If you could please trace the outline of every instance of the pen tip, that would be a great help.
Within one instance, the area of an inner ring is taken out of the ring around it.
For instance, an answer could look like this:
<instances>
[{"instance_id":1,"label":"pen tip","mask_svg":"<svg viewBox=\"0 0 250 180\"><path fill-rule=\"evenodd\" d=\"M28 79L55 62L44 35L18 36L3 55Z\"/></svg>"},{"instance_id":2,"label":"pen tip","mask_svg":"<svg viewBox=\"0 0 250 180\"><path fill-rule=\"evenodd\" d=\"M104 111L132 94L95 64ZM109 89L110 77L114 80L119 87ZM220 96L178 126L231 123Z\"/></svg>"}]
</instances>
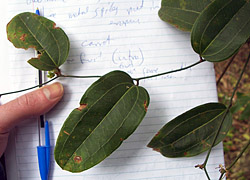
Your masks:
<instances>
[{"instance_id":1,"label":"pen tip","mask_svg":"<svg viewBox=\"0 0 250 180\"><path fill-rule=\"evenodd\" d=\"M40 15L39 8L36 9L36 14L39 15Z\"/></svg>"}]
</instances>

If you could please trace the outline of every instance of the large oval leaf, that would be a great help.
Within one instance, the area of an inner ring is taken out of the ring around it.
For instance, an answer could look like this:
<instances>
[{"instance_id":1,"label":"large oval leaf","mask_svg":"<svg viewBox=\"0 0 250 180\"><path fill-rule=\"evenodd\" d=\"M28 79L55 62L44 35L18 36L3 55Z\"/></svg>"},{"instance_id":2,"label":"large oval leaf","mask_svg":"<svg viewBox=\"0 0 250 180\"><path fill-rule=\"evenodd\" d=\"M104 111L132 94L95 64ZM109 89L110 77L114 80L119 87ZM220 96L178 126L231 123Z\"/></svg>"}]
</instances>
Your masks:
<instances>
[{"instance_id":1,"label":"large oval leaf","mask_svg":"<svg viewBox=\"0 0 250 180\"><path fill-rule=\"evenodd\" d=\"M217 103L209 103L194 108L180 115L165 125L155 136L148 145L148 146L159 152L163 155L167 157L188 157L197 155L205 151L210 147L220 124L223 118L226 108L223 104ZM226 135L232 124L232 118L230 114L228 114L223 124L220 134L217 139L216 144L222 141Z\"/></svg>"},{"instance_id":2,"label":"large oval leaf","mask_svg":"<svg viewBox=\"0 0 250 180\"><path fill-rule=\"evenodd\" d=\"M214 0L162 0L161 5L161 7L158 13L160 18L164 21L165 21L184 31L191 31L193 25L195 21L199 15L201 11L213 1Z\"/></svg>"},{"instance_id":3,"label":"large oval leaf","mask_svg":"<svg viewBox=\"0 0 250 180\"><path fill-rule=\"evenodd\" d=\"M193 27L191 35L191 40L194 51L201 55L205 59L212 62L216 62L224 60L235 54L242 44L244 44L250 36L250 5L249 1L245 0L216 0L208 6L200 15L197 19Z\"/></svg>"},{"instance_id":4,"label":"large oval leaf","mask_svg":"<svg viewBox=\"0 0 250 180\"><path fill-rule=\"evenodd\" d=\"M129 75L120 71L113 71L103 76L89 87L83 96L80 102L80 107L73 110L66 120L59 134L54 153L56 162L58 163L61 168L73 172L80 172L90 168L103 160L119 147L124 140L137 128L146 113L149 102L149 97L147 92L144 88L134 85L133 81Z\"/></svg>"},{"instance_id":5,"label":"large oval leaf","mask_svg":"<svg viewBox=\"0 0 250 180\"><path fill-rule=\"evenodd\" d=\"M15 47L20 48L28 49L29 48L34 48L41 53L39 55L37 58L33 58L28 61L31 65L38 69L48 71L53 70L57 68L65 62L68 56L70 44L67 36L61 28L56 27L56 24L52 21L46 18L33 13L26 12L17 15L8 23L7 28L7 33L8 39L12 42Z\"/></svg>"}]
</instances>

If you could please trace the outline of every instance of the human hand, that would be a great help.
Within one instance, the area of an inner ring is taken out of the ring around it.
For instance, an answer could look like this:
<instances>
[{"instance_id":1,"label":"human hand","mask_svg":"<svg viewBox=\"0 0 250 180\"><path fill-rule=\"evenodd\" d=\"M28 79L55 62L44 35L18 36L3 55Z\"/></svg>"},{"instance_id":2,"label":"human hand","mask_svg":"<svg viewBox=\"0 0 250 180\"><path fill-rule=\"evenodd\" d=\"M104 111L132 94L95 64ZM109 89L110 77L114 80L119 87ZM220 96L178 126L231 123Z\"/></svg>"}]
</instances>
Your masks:
<instances>
[{"instance_id":1,"label":"human hand","mask_svg":"<svg viewBox=\"0 0 250 180\"><path fill-rule=\"evenodd\" d=\"M25 119L31 117L38 116L47 112L54 106L55 106L62 97L63 95L63 87L60 83L56 82L56 83L49 85L47 85L41 88L34 91L21 96L16 99L9 102L1 106L0 107L0 157L1 157L5 150L7 144L9 133L10 130L14 127L19 124Z\"/></svg>"}]
</instances>

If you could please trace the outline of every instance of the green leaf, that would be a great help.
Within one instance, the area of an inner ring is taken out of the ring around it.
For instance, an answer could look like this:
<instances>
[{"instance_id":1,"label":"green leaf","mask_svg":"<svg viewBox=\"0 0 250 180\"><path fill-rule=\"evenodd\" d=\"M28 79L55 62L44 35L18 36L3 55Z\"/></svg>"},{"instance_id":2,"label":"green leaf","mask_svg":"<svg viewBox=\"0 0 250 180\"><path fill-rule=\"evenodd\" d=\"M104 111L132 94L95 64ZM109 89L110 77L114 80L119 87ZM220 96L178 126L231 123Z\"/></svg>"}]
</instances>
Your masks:
<instances>
[{"instance_id":1,"label":"green leaf","mask_svg":"<svg viewBox=\"0 0 250 180\"><path fill-rule=\"evenodd\" d=\"M231 113L235 113L239 111L242 111L240 119L241 120L247 119L250 115L250 114L247 113L250 111L248 108L250 108L248 104L249 104L250 100L250 96L248 96L242 93L238 92L237 93L237 99L235 103L231 108L231 110L230 108Z\"/></svg>"},{"instance_id":2,"label":"green leaf","mask_svg":"<svg viewBox=\"0 0 250 180\"><path fill-rule=\"evenodd\" d=\"M73 110L66 120L59 134L54 153L56 162L58 163L61 168L73 172L80 172L88 169L99 163L111 154L114 150L118 148L121 144L129 135L133 133L144 117L146 113L149 102L149 96L147 92L144 88L134 85L133 81L129 75L121 71L113 71L103 76L89 87L83 96L80 102L80 107Z\"/></svg>"},{"instance_id":3,"label":"green leaf","mask_svg":"<svg viewBox=\"0 0 250 180\"><path fill-rule=\"evenodd\" d=\"M169 23L173 25L179 29L185 31L191 31L193 25L200 13L204 8L212 2L212 0L162 0L161 5L161 7L158 13L160 18L164 21Z\"/></svg>"},{"instance_id":4,"label":"green leaf","mask_svg":"<svg viewBox=\"0 0 250 180\"><path fill-rule=\"evenodd\" d=\"M223 104L217 103L208 103L203 105L196 107L180 115L165 125L161 129L154 137L148 145L148 146L159 152L164 156L169 157L189 157L197 155L205 151L210 147L224 115L226 108ZM232 124L232 119L231 114L228 114L223 124L220 134L217 139L216 144L222 141L226 135Z\"/></svg>"},{"instance_id":5,"label":"green leaf","mask_svg":"<svg viewBox=\"0 0 250 180\"><path fill-rule=\"evenodd\" d=\"M7 28L7 34L9 41L11 41L15 47L20 48L26 49L30 48L34 48L41 53L37 58L31 58L28 62L33 66L38 69L48 71L56 69L65 62L68 56L70 44L67 36L64 31L60 28L56 27L56 24L52 21L44 17L37 15L33 13L26 12L17 15L8 23Z\"/></svg>"},{"instance_id":6,"label":"green leaf","mask_svg":"<svg viewBox=\"0 0 250 180\"><path fill-rule=\"evenodd\" d=\"M248 103L242 112L240 118L240 120L245 120L249 119L250 115L250 103Z\"/></svg>"},{"instance_id":7,"label":"green leaf","mask_svg":"<svg viewBox=\"0 0 250 180\"><path fill-rule=\"evenodd\" d=\"M216 62L224 60L236 53L243 43L244 44L250 36L250 5L249 1L245 0L216 0L208 6L200 15L197 19L193 27L191 34L191 38L192 46L195 52L199 53L206 61Z\"/></svg>"}]
</instances>

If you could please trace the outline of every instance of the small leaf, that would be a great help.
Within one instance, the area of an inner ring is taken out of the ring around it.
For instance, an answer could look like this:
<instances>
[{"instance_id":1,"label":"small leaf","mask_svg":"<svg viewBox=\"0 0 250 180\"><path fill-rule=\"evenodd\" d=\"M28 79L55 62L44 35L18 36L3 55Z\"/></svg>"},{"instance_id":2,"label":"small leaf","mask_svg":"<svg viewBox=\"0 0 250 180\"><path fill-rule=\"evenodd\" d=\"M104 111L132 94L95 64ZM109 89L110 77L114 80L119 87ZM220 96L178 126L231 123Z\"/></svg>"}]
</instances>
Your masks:
<instances>
[{"instance_id":1,"label":"small leaf","mask_svg":"<svg viewBox=\"0 0 250 180\"><path fill-rule=\"evenodd\" d=\"M161 7L158 13L160 18L164 21L169 23L173 25L179 29L185 31L191 31L193 25L200 13L204 8L212 2L212 0L166 0L162 0L161 5Z\"/></svg>"},{"instance_id":2,"label":"small leaf","mask_svg":"<svg viewBox=\"0 0 250 180\"><path fill-rule=\"evenodd\" d=\"M37 58L31 58L28 62L33 66L38 69L48 71L56 69L65 62L68 56L70 44L67 36L61 28L56 27L56 24L52 21L46 18L33 13L26 12L17 15L8 23L7 28L7 34L9 41L11 41L15 47L20 48L26 49L30 48L34 48L41 53Z\"/></svg>"},{"instance_id":3,"label":"small leaf","mask_svg":"<svg viewBox=\"0 0 250 180\"><path fill-rule=\"evenodd\" d=\"M197 155L207 150L211 145L216 132L218 129L224 115L226 108L223 104L217 103L209 103L196 107L180 115L165 125L155 136L148 145L148 146L159 152L164 156L169 157L188 157ZM217 139L216 144L222 141L226 135L232 124L232 118L230 114L228 114L223 124L220 134Z\"/></svg>"},{"instance_id":4,"label":"small leaf","mask_svg":"<svg viewBox=\"0 0 250 180\"><path fill-rule=\"evenodd\" d=\"M73 110L66 120L59 134L54 153L56 162L58 163L61 168L73 172L80 172L88 169L99 163L111 154L114 150L118 148L121 144L129 135L133 133L142 120L146 113L149 102L149 97L147 92L144 88L134 85L133 81L129 75L121 71L113 71L103 76L89 87L83 96L80 102L80 107Z\"/></svg>"},{"instance_id":5,"label":"small leaf","mask_svg":"<svg viewBox=\"0 0 250 180\"><path fill-rule=\"evenodd\" d=\"M216 0L206 8L204 10L197 19L193 27L191 34L191 38L192 46L195 52L199 53L206 61L216 62L224 60L236 53L243 43L244 44L250 36L250 4L248 0Z\"/></svg>"}]
</instances>

